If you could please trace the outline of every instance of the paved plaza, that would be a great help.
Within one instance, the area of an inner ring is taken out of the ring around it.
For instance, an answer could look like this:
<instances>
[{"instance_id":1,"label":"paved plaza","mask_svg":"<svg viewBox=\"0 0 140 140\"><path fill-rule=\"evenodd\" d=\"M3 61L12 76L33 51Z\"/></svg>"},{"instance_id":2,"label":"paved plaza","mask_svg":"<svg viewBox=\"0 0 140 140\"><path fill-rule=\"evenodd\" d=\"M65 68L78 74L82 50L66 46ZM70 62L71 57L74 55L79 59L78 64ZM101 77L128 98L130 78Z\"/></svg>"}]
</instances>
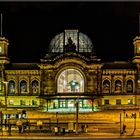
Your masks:
<instances>
[{"instance_id":1,"label":"paved plaza","mask_svg":"<svg viewBox=\"0 0 140 140\"><path fill-rule=\"evenodd\" d=\"M8 124L6 128L4 124L0 132L0 138L15 138L22 139L20 138L31 139L29 138L36 139L51 139L60 138L58 139L66 138L64 139L71 138L79 138L77 139L90 138L135 138L135 139L140 137L140 124L139 126L140 121L139 114L139 110L127 110L125 113L125 117L123 111L112 111L83 113L79 113L78 124L78 134L75 133L77 132L69 132L68 130L71 128L69 123L72 122L73 126L75 125L75 113L61 113L57 114L57 119L55 113L39 113L35 115L34 112L28 112L29 118L28 117L29 124L25 129L23 132L19 133L18 126L13 122L12 122L10 131L9 131ZM37 124L37 120L41 120L41 116L43 124L41 130ZM84 124L88 125L87 130L83 132L82 131L81 126ZM122 134L121 135L123 123L124 124L126 124L126 132ZM54 133L53 128L57 126L59 126L59 131L58 133ZM137 113L137 117L136 119L131 117L131 115L135 112ZM61 131L64 129L65 127L65 131ZM120 112L122 116L120 117Z\"/></svg>"}]
</instances>

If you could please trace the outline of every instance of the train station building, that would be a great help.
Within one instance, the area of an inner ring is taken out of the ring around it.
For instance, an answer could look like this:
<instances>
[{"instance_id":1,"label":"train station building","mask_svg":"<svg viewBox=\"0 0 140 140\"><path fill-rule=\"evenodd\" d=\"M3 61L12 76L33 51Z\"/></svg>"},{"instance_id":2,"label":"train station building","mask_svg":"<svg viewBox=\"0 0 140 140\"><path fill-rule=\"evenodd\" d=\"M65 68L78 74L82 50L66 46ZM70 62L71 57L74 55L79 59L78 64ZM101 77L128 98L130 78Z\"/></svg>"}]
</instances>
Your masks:
<instances>
[{"instance_id":1,"label":"train station building","mask_svg":"<svg viewBox=\"0 0 140 140\"><path fill-rule=\"evenodd\" d=\"M88 112L101 111L107 109L117 109L138 108L140 104L140 37L136 37L133 41L134 47L134 56L131 61L125 62L127 61L104 62L97 56L91 39L85 34L76 29L77 30L65 30L61 33L59 33L53 38L48 46L48 50L43 58L40 59L40 63L14 63L10 62L10 58L8 56L8 48L9 42L5 37L0 37L0 65L1 71L0 94L0 104L1 108L12 109L20 109L29 110L33 109L38 110L45 112L71 112L75 111L75 105L78 101L79 108L79 112Z\"/></svg>"}]
</instances>

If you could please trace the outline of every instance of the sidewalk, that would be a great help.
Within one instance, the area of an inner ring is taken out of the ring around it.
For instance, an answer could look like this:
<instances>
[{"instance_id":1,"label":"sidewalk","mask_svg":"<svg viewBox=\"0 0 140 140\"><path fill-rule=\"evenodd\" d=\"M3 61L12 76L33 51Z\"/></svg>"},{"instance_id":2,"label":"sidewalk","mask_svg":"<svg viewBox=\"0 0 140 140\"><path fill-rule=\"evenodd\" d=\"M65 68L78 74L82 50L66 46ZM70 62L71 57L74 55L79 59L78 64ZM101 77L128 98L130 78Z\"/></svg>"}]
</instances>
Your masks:
<instances>
[{"instance_id":1,"label":"sidewalk","mask_svg":"<svg viewBox=\"0 0 140 140\"><path fill-rule=\"evenodd\" d=\"M52 139L56 139L56 138L58 139L67 138L65 139L69 138L73 139L77 137L78 138L133 138L140 137L140 136L135 136L137 135L132 136L128 136L124 135L120 136L120 134L106 133L77 133L79 134L72 133L60 134L56 135L52 133L21 133L23 134L15 133L17 134L13 134L10 136L7 134L2 135L4 136L0 136L0 138L14 138L18 139L16 138L21 139L22 137L22 139L26 138L25 139L45 139L47 138Z\"/></svg>"}]
</instances>

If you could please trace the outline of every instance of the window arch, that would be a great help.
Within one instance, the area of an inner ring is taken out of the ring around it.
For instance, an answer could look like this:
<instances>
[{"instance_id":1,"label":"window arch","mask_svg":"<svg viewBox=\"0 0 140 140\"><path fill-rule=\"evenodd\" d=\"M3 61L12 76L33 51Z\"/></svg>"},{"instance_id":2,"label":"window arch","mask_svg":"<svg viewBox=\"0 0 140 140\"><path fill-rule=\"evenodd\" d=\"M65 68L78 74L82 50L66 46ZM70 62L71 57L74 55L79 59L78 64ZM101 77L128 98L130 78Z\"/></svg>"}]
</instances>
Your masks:
<instances>
[{"instance_id":1,"label":"window arch","mask_svg":"<svg viewBox=\"0 0 140 140\"><path fill-rule=\"evenodd\" d=\"M23 81L20 81L20 93L22 94L23 93L27 93L27 82L25 80L21 80Z\"/></svg>"},{"instance_id":2,"label":"window arch","mask_svg":"<svg viewBox=\"0 0 140 140\"><path fill-rule=\"evenodd\" d=\"M126 86L126 92L128 93L132 93L133 91L133 81L129 79L128 81L127 79Z\"/></svg>"},{"instance_id":3,"label":"window arch","mask_svg":"<svg viewBox=\"0 0 140 140\"><path fill-rule=\"evenodd\" d=\"M103 83L103 93L110 93L110 81L108 80L104 80Z\"/></svg>"},{"instance_id":4,"label":"window arch","mask_svg":"<svg viewBox=\"0 0 140 140\"><path fill-rule=\"evenodd\" d=\"M84 92L84 78L82 74L77 70L73 69L66 69L68 70L64 70L59 76L57 82L57 92L63 92L67 93L72 92Z\"/></svg>"},{"instance_id":5,"label":"window arch","mask_svg":"<svg viewBox=\"0 0 140 140\"><path fill-rule=\"evenodd\" d=\"M39 93L39 82L37 80L33 80L32 83L32 93L34 94Z\"/></svg>"},{"instance_id":6,"label":"window arch","mask_svg":"<svg viewBox=\"0 0 140 140\"><path fill-rule=\"evenodd\" d=\"M8 83L8 93L11 94L15 94L15 81L14 80L10 80Z\"/></svg>"},{"instance_id":7,"label":"window arch","mask_svg":"<svg viewBox=\"0 0 140 140\"><path fill-rule=\"evenodd\" d=\"M122 84L121 80L116 80L115 83L115 92L119 93L122 92Z\"/></svg>"}]
</instances>

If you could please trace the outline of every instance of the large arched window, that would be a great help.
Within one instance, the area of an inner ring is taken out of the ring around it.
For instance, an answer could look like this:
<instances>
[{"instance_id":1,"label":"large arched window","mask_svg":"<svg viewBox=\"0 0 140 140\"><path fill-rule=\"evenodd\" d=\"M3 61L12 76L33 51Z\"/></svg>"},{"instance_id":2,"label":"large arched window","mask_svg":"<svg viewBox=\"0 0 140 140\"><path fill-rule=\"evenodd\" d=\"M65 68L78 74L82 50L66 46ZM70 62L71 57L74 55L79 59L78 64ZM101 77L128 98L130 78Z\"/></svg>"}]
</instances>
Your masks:
<instances>
[{"instance_id":1,"label":"large arched window","mask_svg":"<svg viewBox=\"0 0 140 140\"><path fill-rule=\"evenodd\" d=\"M122 82L120 80L116 80L115 83L115 92L119 93L122 92Z\"/></svg>"},{"instance_id":2,"label":"large arched window","mask_svg":"<svg viewBox=\"0 0 140 140\"><path fill-rule=\"evenodd\" d=\"M104 80L103 83L103 93L110 93L110 81L108 80Z\"/></svg>"},{"instance_id":3,"label":"large arched window","mask_svg":"<svg viewBox=\"0 0 140 140\"><path fill-rule=\"evenodd\" d=\"M39 82L37 80L33 80L32 83L32 93L34 94L39 93Z\"/></svg>"},{"instance_id":4,"label":"large arched window","mask_svg":"<svg viewBox=\"0 0 140 140\"><path fill-rule=\"evenodd\" d=\"M72 69L68 69L66 70L65 70L59 75L57 85L57 92L63 92L67 93L72 92L84 92L84 80L83 76L78 70Z\"/></svg>"},{"instance_id":5,"label":"large arched window","mask_svg":"<svg viewBox=\"0 0 140 140\"><path fill-rule=\"evenodd\" d=\"M131 80L127 80L126 87L126 92L128 93L132 93L133 91L133 81Z\"/></svg>"},{"instance_id":6,"label":"large arched window","mask_svg":"<svg viewBox=\"0 0 140 140\"><path fill-rule=\"evenodd\" d=\"M20 83L20 93L22 94L23 93L27 93L27 82L24 80L23 79Z\"/></svg>"},{"instance_id":7,"label":"large arched window","mask_svg":"<svg viewBox=\"0 0 140 140\"><path fill-rule=\"evenodd\" d=\"M15 81L11 80L8 82L8 94L15 94Z\"/></svg>"}]
</instances>

